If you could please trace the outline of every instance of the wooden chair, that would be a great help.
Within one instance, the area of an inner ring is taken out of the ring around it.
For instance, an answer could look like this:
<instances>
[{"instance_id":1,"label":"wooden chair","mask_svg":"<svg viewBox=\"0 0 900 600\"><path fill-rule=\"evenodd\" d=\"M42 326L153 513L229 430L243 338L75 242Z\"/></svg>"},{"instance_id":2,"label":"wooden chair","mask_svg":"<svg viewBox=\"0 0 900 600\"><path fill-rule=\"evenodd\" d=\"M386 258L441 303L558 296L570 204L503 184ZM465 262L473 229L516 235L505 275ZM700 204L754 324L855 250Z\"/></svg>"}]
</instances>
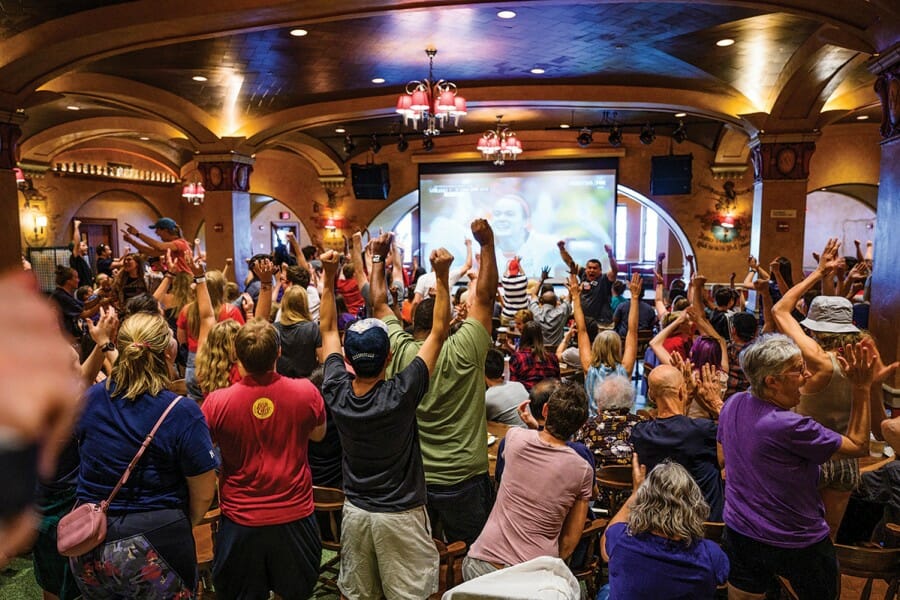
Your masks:
<instances>
[{"instance_id":1,"label":"wooden chair","mask_svg":"<svg viewBox=\"0 0 900 600\"><path fill-rule=\"evenodd\" d=\"M199 577L197 582L196 599L202 599L206 591L212 589L212 565L214 556L215 536L217 532L220 515L219 507L207 511L200 523L194 526L192 531L195 542L197 564Z\"/></svg>"},{"instance_id":2,"label":"wooden chair","mask_svg":"<svg viewBox=\"0 0 900 600\"><path fill-rule=\"evenodd\" d=\"M631 493L633 485L632 476L632 467L628 465L608 465L599 467L596 471L597 483L599 490L599 498L609 509L609 516L613 517Z\"/></svg>"},{"instance_id":3,"label":"wooden chair","mask_svg":"<svg viewBox=\"0 0 900 600\"><path fill-rule=\"evenodd\" d=\"M439 575L439 585L438 592L431 597L439 598L448 590L454 587L457 583L462 581L462 557L464 557L468 549L466 543L462 541L457 541L447 544L438 539L433 538L434 543L439 553L440 560Z\"/></svg>"},{"instance_id":4,"label":"wooden chair","mask_svg":"<svg viewBox=\"0 0 900 600\"><path fill-rule=\"evenodd\" d=\"M708 521L703 523L704 533L704 538L712 541L721 546L725 524L722 522L710 522Z\"/></svg>"},{"instance_id":5,"label":"wooden chair","mask_svg":"<svg viewBox=\"0 0 900 600\"><path fill-rule=\"evenodd\" d=\"M600 539L610 519L601 518L587 522L582 533L579 548L576 553L580 554L579 550L584 549L583 557L578 564L573 564L570 557L569 567L573 574L579 582L585 582L588 600L595 598L597 591L603 563L600 553Z\"/></svg>"},{"instance_id":6,"label":"wooden chair","mask_svg":"<svg viewBox=\"0 0 900 600\"><path fill-rule=\"evenodd\" d=\"M880 579L886 581L888 585L884 600L895 600L900 586L900 549L892 549L870 548L835 544L835 549L837 556L841 574L867 579L860 596L860 600L869 600L874 579Z\"/></svg>"},{"instance_id":7,"label":"wooden chair","mask_svg":"<svg viewBox=\"0 0 900 600\"><path fill-rule=\"evenodd\" d=\"M322 564L320 568L319 581L323 586L337 591L337 580L340 564L340 522L344 501L344 493L340 489L317 486L313 486L315 511L320 525L320 532L323 548L335 552L335 556Z\"/></svg>"}]
</instances>

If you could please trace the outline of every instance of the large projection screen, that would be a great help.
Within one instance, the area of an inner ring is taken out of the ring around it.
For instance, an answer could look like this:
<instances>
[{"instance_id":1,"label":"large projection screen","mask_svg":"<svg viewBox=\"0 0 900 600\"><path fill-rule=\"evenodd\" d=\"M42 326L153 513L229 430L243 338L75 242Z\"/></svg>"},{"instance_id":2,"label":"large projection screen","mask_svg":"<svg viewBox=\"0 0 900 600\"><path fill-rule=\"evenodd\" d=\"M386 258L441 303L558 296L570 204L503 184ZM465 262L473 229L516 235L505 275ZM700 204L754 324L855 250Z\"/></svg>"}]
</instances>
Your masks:
<instances>
[{"instance_id":1,"label":"large projection screen","mask_svg":"<svg viewBox=\"0 0 900 600\"><path fill-rule=\"evenodd\" d=\"M564 277L568 270L560 257L556 242L564 240L571 255L582 266L589 258L601 258L606 269L604 245L614 243L617 159L586 159L574 161L525 161L498 169L492 163L423 164L419 169L420 227L420 248L427 264L427 257L431 250L444 246L454 255L453 269L461 266L465 257L465 238L471 237L469 226L473 218L485 218L490 222L495 233L498 268L502 276L510 259L519 256L523 268L528 277L539 278L543 267L550 267L552 277Z\"/></svg>"}]
</instances>

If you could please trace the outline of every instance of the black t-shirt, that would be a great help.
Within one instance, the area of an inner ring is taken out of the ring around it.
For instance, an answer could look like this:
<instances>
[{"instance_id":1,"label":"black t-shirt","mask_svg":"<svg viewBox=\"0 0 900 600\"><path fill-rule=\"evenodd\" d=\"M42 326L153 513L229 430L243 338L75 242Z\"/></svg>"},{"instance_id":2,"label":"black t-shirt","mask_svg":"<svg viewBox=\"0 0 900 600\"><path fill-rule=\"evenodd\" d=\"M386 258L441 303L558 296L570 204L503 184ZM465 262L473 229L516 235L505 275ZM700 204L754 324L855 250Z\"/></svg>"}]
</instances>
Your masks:
<instances>
[{"instance_id":1,"label":"black t-shirt","mask_svg":"<svg viewBox=\"0 0 900 600\"><path fill-rule=\"evenodd\" d=\"M694 419L681 415L638 423L633 428L631 434L631 442L642 463L646 465L648 471L666 459L670 459L686 468L697 483L710 507L709 521L721 521L724 504L724 486L718 466L716 447L717 423L708 419Z\"/></svg>"},{"instance_id":2,"label":"black t-shirt","mask_svg":"<svg viewBox=\"0 0 900 600\"><path fill-rule=\"evenodd\" d=\"M308 460L312 476L313 485L342 489L343 485L342 472L342 449L339 434L334 424L334 420L330 410L326 404L326 430L325 437L319 442L310 441L308 447Z\"/></svg>"},{"instance_id":3,"label":"black t-shirt","mask_svg":"<svg viewBox=\"0 0 900 600\"><path fill-rule=\"evenodd\" d=\"M79 280L79 286L93 286L93 273L87 258L82 256L76 256L72 254L69 259L69 263L71 268L75 269L78 274Z\"/></svg>"},{"instance_id":4,"label":"black t-shirt","mask_svg":"<svg viewBox=\"0 0 900 600\"><path fill-rule=\"evenodd\" d=\"M356 507L372 512L400 512L424 505L426 501L426 488L415 409L428 389L429 376L426 364L418 356L395 377L378 383L362 397L357 397L352 390L353 375L347 373L342 355L334 353L326 357L322 393L326 404L331 410L343 450L344 491L347 499Z\"/></svg>"},{"instance_id":5,"label":"black t-shirt","mask_svg":"<svg viewBox=\"0 0 900 600\"><path fill-rule=\"evenodd\" d=\"M297 378L308 377L318 365L316 350L322 346L322 338L318 324L310 321L303 321L288 326L277 322L275 326L279 333L281 342L281 355L277 360L276 371L280 374L288 377Z\"/></svg>"},{"instance_id":6,"label":"black t-shirt","mask_svg":"<svg viewBox=\"0 0 900 600\"><path fill-rule=\"evenodd\" d=\"M611 297L612 282L608 278L605 273L593 281L589 281L583 277L583 271L582 271L581 294L582 309L586 317L590 317L601 323L608 323L612 322L613 316L612 308L610 303Z\"/></svg>"},{"instance_id":7,"label":"black t-shirt","mask_svg":"<svg viewBox=\"0 0 900 600\"><path fill-rule=\"evenodd\" d=\"M100 273L105 274L111 277L113 276L112 270L112 266L113 258L97 258L97 272Z\"/></svg>"},{"instance_id":8,"label":"black t-shirt","mask_svg":"<svg viewBox=\"0 0 900 600\"><path fill-rule=\"evenodd\" d=\"M70 294L64 289L57 286L50 296L56 303L60 310L60 323L63 330L77 339L81 337L82 333L79 321L80 314L84 311L83 303Z\"/></svg>"}]
</instances>

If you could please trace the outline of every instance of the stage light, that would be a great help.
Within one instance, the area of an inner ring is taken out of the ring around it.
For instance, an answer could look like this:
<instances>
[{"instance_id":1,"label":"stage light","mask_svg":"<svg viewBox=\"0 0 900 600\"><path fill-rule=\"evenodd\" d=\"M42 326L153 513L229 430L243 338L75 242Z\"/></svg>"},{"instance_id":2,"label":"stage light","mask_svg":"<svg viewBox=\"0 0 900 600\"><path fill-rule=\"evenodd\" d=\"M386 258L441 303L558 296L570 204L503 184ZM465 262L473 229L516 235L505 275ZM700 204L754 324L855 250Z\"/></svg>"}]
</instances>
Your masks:
<instances>
[{"instance_id":1,"label":"stage light","mask_svg":"<svg viewBox=\"0 0 900 600\"><path fill-rule=\"evenodd\" d=\"M608 140L609 144L616 147L621 145L623 140L622 134L621 130L619 126L613 126L609 133Z\"/></svg>"},{"instance_id":2,"label":"stage light","mask_svg":"<svg viewBox=\"0 0 900 600\"><path fill-rule=\"evenodd\" d=\"M381 145L377 138L377 134L372 134L371 138L370 149L373 153L373 154L377 154L381 149Z\"/></svg>"},{"instance_id":3,"label":"stage light","mask_svg":"<svg viewBox=\"0 0 900 600\"><path fill-rule=\"evenodd\" d=\"M345 154L349 155L355 150L356 146L351 136L347 134L344 139L343 144L343 150Z\"/></svg>"},{"instance_id":4,"label":"stage light","mask_svg":"<svg viewBox=\"0 0 900 600\"><path fill-rule=\"evenodd\" d=\"M654 128L648 123L642 128L639 136L640 142L646 145L652 144L656 137Z\"/></svg>"},{"instance_id":5,"label":"stage light","mask_svg":"<svg viewBox=\"0 0 900 600\"><path fill-rule=\"evenodd\" d=\"M587 128L582 129L577 137L577 142L580 147L584 148L589 146L593 141L592 131Z\"/></svg>"},{"instance_id":6,"label":"stage light","mask_svg":"<svg viewBox=\"0 0 900 600\"><path fill-rule=\"evenodd\" d=\"M423 149L427 152L431 152L434 148L434 142L431 136L426 135L423 140Z\"/></svg>"},{"instance_id":7,"label":"stage light","mask_svg":"<svg viewBox=\"0 0 900 600\"><path fill-rule=\"evenodd\" d=\"M680 144L687 140L687 135L685 127L682 121L679 121L678 125L672 134L672 138L673 138L675 142Z\"/></svg>"},{"instance_id":8,"label":"stage light","mask_svg":"<svg viewBox=\"0 0 900 600\"><path fill-rule=\"evenodd\" d=\"M404 135L401 133L398 138L397 147L398 152L404 152L409 148L409 144Z\"/></svg>"}]
</instances>

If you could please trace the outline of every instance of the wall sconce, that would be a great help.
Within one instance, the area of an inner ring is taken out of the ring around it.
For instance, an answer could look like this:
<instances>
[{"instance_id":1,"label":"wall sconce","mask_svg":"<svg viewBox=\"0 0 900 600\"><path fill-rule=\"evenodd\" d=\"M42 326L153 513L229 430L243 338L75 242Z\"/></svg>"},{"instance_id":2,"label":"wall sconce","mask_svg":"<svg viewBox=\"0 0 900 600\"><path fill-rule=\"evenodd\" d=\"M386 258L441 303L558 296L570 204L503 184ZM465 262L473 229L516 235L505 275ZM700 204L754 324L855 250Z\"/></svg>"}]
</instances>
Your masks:
<instances>
[{"instance_id":1,"label":"wall sconce","mask_svg":"<svg viewBox=\"0 0 900 600\"><path fill-rule=\"evenodd\" d=\"M26 237L26 241L30 244L37 245L45 239L49 220L47 216L34 207L32 206L29 211L32 222L31 235Z\"/></svg>"}]
</instances>

